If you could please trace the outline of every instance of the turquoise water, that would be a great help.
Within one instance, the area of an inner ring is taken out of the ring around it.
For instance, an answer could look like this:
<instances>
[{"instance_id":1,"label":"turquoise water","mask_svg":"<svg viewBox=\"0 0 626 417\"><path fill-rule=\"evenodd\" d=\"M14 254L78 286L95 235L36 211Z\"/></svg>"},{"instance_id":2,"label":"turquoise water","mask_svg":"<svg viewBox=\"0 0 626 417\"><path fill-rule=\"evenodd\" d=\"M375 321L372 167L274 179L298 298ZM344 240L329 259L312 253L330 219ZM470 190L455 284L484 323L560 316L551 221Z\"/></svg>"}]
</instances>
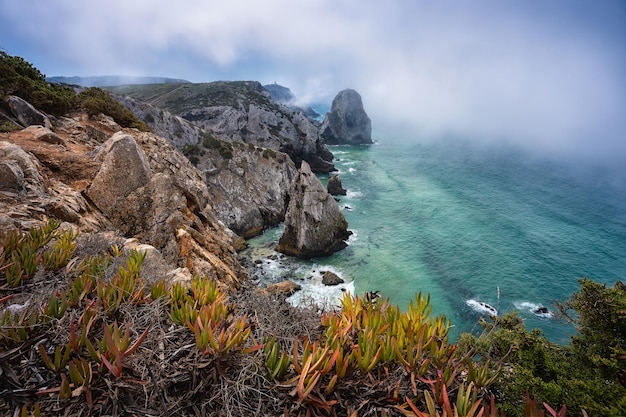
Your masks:
<instances>
[{"instance_id":1,"label":"turquoise water","mask_svg":"<svg viewBox=\"0 0 626 417\"><path fill-rule=\"evenodd\" d=\"M501 313L517 309L529 328L540 327L550 339L564 344L573 331L571 327L552 319L534 316L530 310L541 305L553 309L554 301L564 299L578 289L577 279L585 276L601 282L612 283L626 276L626 193L611 186L598 171L578 171L510 149L481 147L465 144L447 143L416 145L377 145L366 147L332 147L343 185L349 193L338 202L355 234L346 250L327 258L303 262L289 259L281 264L291 264L291 269L283 276L305 283L315 275L311 272L330 268L352 284L348 289L359 294L377 290L404 309L417 292L430 293L435 314L445 314L454 325L452 336L474 329L481 313L467 304L468 299L488 303ZM278 238L278 229L251 243L258 246ZM273 270L278 275L286 268L280 266Z\"/></svg>"}]
</instances>

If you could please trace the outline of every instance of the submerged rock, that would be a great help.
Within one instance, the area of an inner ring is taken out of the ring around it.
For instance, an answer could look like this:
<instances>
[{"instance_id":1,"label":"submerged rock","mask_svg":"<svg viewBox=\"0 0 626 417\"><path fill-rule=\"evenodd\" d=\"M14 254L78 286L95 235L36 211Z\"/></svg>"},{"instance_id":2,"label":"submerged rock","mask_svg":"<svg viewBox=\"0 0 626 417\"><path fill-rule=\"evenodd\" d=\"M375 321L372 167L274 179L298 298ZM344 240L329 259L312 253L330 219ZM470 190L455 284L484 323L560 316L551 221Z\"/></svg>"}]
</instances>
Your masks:
<instances>
[{"instance_id":1,"label":"submerged rock","mask_svg":"<svg viewBox=\"0 0 626 417\"><path fill-rule=\"evenodd\" d=\"M343 249L347 246L345 241L352 234L347 230L348 224L334 199L327 192L319 180L312 172L308 164L304 161L290 188L290 200L285 219L285 228L278 242L277 251L301 258L309 258L317 256L326 256Z\"/></svg>"}]
</instances>

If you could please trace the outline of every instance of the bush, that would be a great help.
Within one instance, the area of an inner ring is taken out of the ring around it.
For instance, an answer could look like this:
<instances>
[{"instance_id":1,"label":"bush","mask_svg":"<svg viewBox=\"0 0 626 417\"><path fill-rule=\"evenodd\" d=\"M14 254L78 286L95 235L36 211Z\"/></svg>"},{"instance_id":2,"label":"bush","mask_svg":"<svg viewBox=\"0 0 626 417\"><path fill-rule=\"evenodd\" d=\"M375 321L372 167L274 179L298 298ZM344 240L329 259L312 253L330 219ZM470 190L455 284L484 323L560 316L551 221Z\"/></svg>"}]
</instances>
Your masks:
<instances>
[{"instance_id":1,"label":"bush","mask_svg":"<svg viewBox=\"0 0 626 417\"><path fill-rule=\"evenodd\" d=\"M95 116L102 113L111 117L121 126L127 128L135 128L141 131L149 132L151 130L146 123L137 118L133 113L113 98L110 94L99 88L95 87L84 89L78 96L78 100L82 109L86 111L91 116Z\"/></svg>"},{"instance_id":2,"label":"bush","mask_svg":"<svg viewBox=\"0 0 626 417\"><path fill-rule=\"evenodd\" d=\"M527 392L540 401L557 406L564 404L571 410L585 409L589 415L620 416L626 415L626 389L624 385L625 346L626 336L624 317L626 306L626 293L624 284L618 281L612 288L583 278L580 290L564 303L559 304L559 309L577 326L579 333L572 337L570 345L562 346L551 342L537 329L529 331L516 313L510 313L489 323L484 322L485 332L479 336L463 334L458 343L461 352L474 352L486 363L495 364L493 368L502 367L507 370L496 380L495 387L501 408L508 417L523 415L521 406Z\"/></svg>"},{"instance_id":3,"label":"bush","mask_svg":"<svg viewBox=\"0 0 626 417\"><path fill-rule=\"evenodd\" d=\"M11 56L0 50L0 96L16 95L32 104L35 108L54 115L61 115L71 110L76 104L76 95L71 88L46 82L45 77L42 73L22 58L15 56Z\"/></svg>"}]
</instances>

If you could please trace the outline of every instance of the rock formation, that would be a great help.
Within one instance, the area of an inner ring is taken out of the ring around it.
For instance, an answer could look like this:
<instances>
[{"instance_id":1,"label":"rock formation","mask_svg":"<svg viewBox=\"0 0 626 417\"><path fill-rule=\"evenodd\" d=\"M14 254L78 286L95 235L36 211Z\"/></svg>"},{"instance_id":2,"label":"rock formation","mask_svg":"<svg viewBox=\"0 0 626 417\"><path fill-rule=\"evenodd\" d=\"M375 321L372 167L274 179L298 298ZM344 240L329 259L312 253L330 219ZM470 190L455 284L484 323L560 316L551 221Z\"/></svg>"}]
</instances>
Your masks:
<instances>
[{"instance_id":1,"label":"rock formation","mask_svg":"<svg viewBox=\"0 0 626 417\"><path fill-rule=\"evenodd\" d=\"M339 92L332 102L331 112L327 113L320 129L320 135L326 144L332 145L341 144L357 145L360 144L372 144L371 133L371 121L363 107L361 96L355 91L351 89L347 89Z\"/></svg>"},{"instance_id":2,"label":"rock formation","mask_svg":"<svg viewBox=\"0 0 626 417\"><path fill-rule=\"evenodd\" d=\"M32 105L21 98L16 96L9 96L6 101L13 114L21 126L26 127L33 125L39 125L48 127L51 125L47 116L33 107Z\"/></svg>"},{"instance_id":3,"label":"rock formation","mask_svg":"<svg viewBox=\"0 0 626 417\"><path fill-rule=\"evenodd\" d=\"M322 277L322 283L327 286L332 286L341 284L345 282L343 279L336 274L331 271L324 271Z\"/></svg>"},{"instance_id":4,"label":"rock formation","mask_svg":"<svg viewBox=\"0 0 626 417\"><path fill-rule=\"evenodd\" d=\"M290 200L285 220L284 230L278 242L277 251L290 255L302 258L306 258L329 255L346 247L346 241L352 232L347 231L348 224L333 198L328 194L319 180L312 172L307 163L303 162L293 182L289 193Z\"/></svg>"},{"instance_id":5,"label":"rock formation","mask_svg":"<svg viewBox=\"0 0 626 417\"><path fill-rule=\"evenodd\" d=\"M109 90L120 95L127 95L140 100L148 100L159 108L181 117L224 141L245 143L287 153L298 166L301 160L307 161L317 172L329 172L333 170L332 155L320 138L318 126L301 112L292 110L271 100L270 95L260 83L252 81L225 82L221 81L212 83L171 85L169 89L162 89L157 93L131 87L110 88Z\"/></svg>"},{"instance_id":6,"label":"rock formation","mask_svg":"<svg viewBox=\"0 0 626 417\"><path fill-rule=\"evenodd\" d=\"M248 276L237 260L236 248L241 248L244 242L217 219L210 204L211 197L201 174L181 153L159 136L130 129L114 133L119 127L106 118L88 119L86 115L78 114L71 118L61 117L53 121L52 132L33 127L0 135L0 228L4 230L29 228L54 217L81 231L81 239L94 242L124 243L128 238L155 247L164 266L154 273L163 276L200 275L215 279L227 288L237 288Z\"/></svg>"},{"instance_id":7,"label":"rock formation","mask_svg":"<svg viewBox=\"0 0 626 417\"><path fill-rule=\"evenodd\" d=\"M286 210L288 190L296 171L294 164L288 156L281 152L249 144L222 141L203 129L182 118L144 102L128 97L117 97L117 99L151 127L157 133L186 154L203 174L211 197L211 202L218 219L240 236L247 238L260 234L265 228L277 225L284 220Z\"/></svg>"},{"instance_id":8,"label":"rock formation","mask_svg":"<svg viewBox=\"0 0 626 417\"><path fill-rule=\"evenodd\" d=\"M327 190L329 194L334 195L345 195L348 193L347 192L342 186L341 180L339 175L333 175L329 180L327 186Z\"/></svg>"}]
</instances>

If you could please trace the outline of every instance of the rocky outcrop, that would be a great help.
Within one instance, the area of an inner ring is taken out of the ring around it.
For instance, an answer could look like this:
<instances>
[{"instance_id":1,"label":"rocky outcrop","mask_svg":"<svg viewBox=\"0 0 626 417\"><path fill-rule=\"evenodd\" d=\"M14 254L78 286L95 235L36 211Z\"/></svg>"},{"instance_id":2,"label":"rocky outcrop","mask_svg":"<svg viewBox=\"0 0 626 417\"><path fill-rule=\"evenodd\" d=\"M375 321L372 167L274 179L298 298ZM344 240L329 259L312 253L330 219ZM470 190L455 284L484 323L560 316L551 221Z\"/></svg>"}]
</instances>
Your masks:
<instances>
[{"instance_id":1,"label":"rocky outcrop","mask_svg":"<svg viewBox=\"0 0 626 417\"><path fill-rule=\"evenodd\" d=\"M20 192L30 193L36 195L40 195L44 193L46 188L43 178L39 171L39 165L37 160L17 145L4 141L0 143L0 189L8 189Z\"/></svg>"},{"instance_id":2,"label":"rocky outcrop","mask_svg":"<svg viewBox=\"0 0 626 417\"><path fill-rule=\"evenodd\" d=\"M47 116L33 107L31 104L19 97L15 96L9 96L7 99L7 103L9 107L19 123L24 127L27 127L33 125L40 125L48 127L52 125L51 124Z\"/></svg>"},{"instance_id":3,"label":"rocky outcrop","mask_svg":"<svg viewBox=\"0 0 626 417\"><path fill-rule=\"evenodd\" d=\"M331 271L324 271L322 275L322 283L327 286L332 286L341 284L345 282L343 279L336 274Z\"/></svg>"},{"instance_id":4,"label":"rocky outcrop","mask_svg":"<svg viewBox=\"0 0 626 417\"><path fill-rule=\"evenodd\" d=\"M119 205L123 205L130 194L143 187L149 182L152 175L146 156L133 137L121 132L112 136L105 144L99 155L102 159L101 167L86 193L97 207L110 218L119 216L124 218L125 214L121 212ZM123 230L126 234L129 230Z\"/></svg>"},{"instance_id":5,"label":"rocky outcrop","mask_svg":"<svg viewBox=\"0 0 626 417\"><path fill-rule=\"evenodd\" d=\"M149 125L156 134L164 138L177 148L181 150L187 145L195 145L201 142L201 136L202 130L197 126L178 116L174 115L168 111L156 107L148 103L134 99L128 96L114 96L118 101L129 109L134 114Z\"/></svg>"},{"instance_id":6,"label":"rocky outcrop","mask_svg":"<svg viewBox=\"0 0 626 417\"><path fill-rule=\"evenodd\" d=\"M289 187L297 171L293 162L286 154L269 149L246 145L230 146L230 156L225 159L217 148L206 149L206 154L199 158L197 166L203 173L211 195L211 201L218 218L239 235L245 238L256 236L269 226L276 226L284 220L287 207Z\"/></svg>"},{"instance_id":7,"label":"rocky outcrop","mask_svg":"<svg viewBox=\"0 0 626 417\"><path fill-rule=\"evenodd\" d=\"M343 188L341 180L339 175L333 175L329 180L327 184L327 190L329 194L334 195L346 195L347 191Z\"/></svg>"},{"instance_id":8,"label":"rocky outcrop","mask_svg":"<svg viewBox=\"0 0 626 417\"><path fill-rule=\"evenodd\" d=\"M326 144L332 145L343 144L355 145L362 144L372 144L371 133L371 121L363 107L361 96L355 91L351 89L347 89L339 92L332 102L331 112L327 113L320 129L320 135Z\"/></svg>"},{"instance_id":9,"label":"rocky outcrop","mask_svg":"<svg viewBox=\"0 0 626 417\"><path fill-rule=\"evenodd\" d=\"M211 197L211 203L218 219L244 239L260 234L267 227L275 226L284 220L287 204L287 194L296 169L292 159L282 152L238 142L224 142L185 119L146 103L127 97L116 98L147 123L160 136L185 153L203 174Z\"/></svg>"},{"instance_id":10,"label":"rocky outcrop","mask_svg":"<svg viewBox=\"0 0 626 417\"><path fill-rule=\"evenodd\" d=\"M285 220L284 230L278 242L277 251L290 255L302 258L308 258L329 255L346 247L346 241L351 233L347 230L348 225L342 213L334 200L327 192L319 180L312 172L307 163L303 162L291 186L290 193L290 200Z\"/></svg>"},{"instance_id":11,"label":"rocky outcrop","mask_svg":"<svg viewBox=\"0 0 626 417\"><path fill-rule=\"evenodd\" d=\"M106 242L123 242L133 237L141 248L153 247L158 254L151 273L161 278L200 275L215 279L227 288L237 288L248 276L237 260L236 247L241 248L243 241L215 217L208 188L201 174L179 151L157 135L129 129L113 135L103 144L99 137L114 128L104 118L88 119L83 114L70 118L58 118L51 130L62 142L43 140L41 135L50 133L31 128L9 133L0 133L0 189L0 230L25 229L54 217L70 224L81 232L81 238L95 242L105 241L100 237L107 234Z\"/></svg>"}]
</instances>

